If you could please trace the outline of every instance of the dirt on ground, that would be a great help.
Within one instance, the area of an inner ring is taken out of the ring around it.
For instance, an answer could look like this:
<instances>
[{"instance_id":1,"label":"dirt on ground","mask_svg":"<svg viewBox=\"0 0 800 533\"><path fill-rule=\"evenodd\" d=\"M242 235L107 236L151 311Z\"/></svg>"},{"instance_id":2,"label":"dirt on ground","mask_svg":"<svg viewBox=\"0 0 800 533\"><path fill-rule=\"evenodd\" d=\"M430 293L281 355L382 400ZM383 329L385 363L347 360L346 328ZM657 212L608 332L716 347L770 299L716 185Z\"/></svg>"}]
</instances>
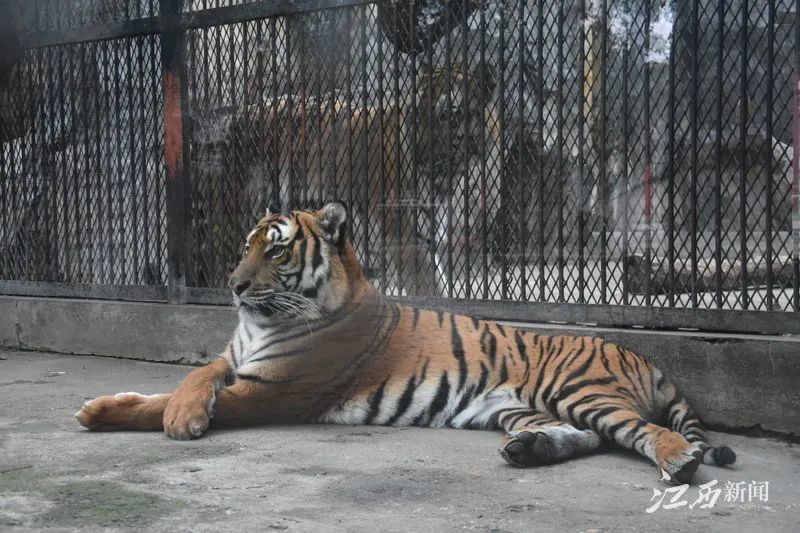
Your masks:
<instances>
[{"instance_id":1,"label":"dirt on ground","mask_svg":"<svg viewBox=\"0 0 800 533\"><path fill-rule=\"evenodd\" d=\"M450 531L461 530L498 531L800 531L800 448L786 441L711 433L713 442L730 444L738 454L738 464L726 469L702 466L693 485L681 493L658 481L657 469L638 456L610 447L595 455L547 467L517 469L506 465L497 452L501 434L485 431L339 426L266 427L212 432L191 442L173 442L160 433L87 432L71 417L83 401L99 395L127 391L150 393L170 391L191 368L118 359L0 351L0 531L58 530L63 531L125 530L136 531Z\"/></svg>"}]
</instances>

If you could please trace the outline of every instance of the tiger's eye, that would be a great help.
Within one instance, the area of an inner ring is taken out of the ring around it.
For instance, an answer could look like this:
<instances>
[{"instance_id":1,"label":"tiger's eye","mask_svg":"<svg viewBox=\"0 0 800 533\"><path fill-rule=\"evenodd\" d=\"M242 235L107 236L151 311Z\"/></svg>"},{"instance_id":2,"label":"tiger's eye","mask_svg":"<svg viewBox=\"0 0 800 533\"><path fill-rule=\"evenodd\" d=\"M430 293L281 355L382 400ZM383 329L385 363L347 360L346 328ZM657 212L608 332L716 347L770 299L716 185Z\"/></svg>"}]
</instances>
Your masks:
<instances>
[{"instance_id":1,"label":"tiger's eye","mask_svg":"<svg viewBox=\"0 0 800 533\"><path fill-rule=\"evenodd\" d=\"M278 258L282 256L286 248L285 246L275 245L269 250L265 254L267 258L272 259Z\"/></svg>"}]
</instances>

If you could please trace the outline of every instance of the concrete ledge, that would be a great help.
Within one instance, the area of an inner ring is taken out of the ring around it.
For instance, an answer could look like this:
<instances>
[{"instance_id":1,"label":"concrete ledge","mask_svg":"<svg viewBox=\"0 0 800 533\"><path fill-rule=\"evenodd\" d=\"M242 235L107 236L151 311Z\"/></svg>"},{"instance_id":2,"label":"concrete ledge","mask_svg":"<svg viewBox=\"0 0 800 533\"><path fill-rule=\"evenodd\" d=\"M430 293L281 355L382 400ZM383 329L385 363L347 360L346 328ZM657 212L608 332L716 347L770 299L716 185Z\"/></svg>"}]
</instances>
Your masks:
<instances>
[{"instance_id":1,"label":"concrete ledge","mask_svg":"<svg viewBox=\"0 0 800 533\"><path fill-rule=\"evenodd\" d=\"M800 338L750 335L718 335L702 333L578 327L543 324L515 324L545 334L570 334L599 336L645 355L680 387L707 423L722 428L748 428L756 426L784 434L800 434ZM236 323L236 314L228 307L121 302L92 300L48 299L0 296L0 344L5 348L107 356L163 362L199 364L207 362L223 349Z\"/></svg>"},{"instance_id":2,"label":"concrete ledge","mask_svg":"<svg viewBox=\"0 0 800 533\"><path fill-rule=\"evenodd\" d=\"M3 347L71 354L97 355L173 363L201 364L213 359L225 346L237 322L237 317L232 308L219 306L184 305L180 306L157 303L125 302L96 300L13 297L0 296L0 343Z\"/></svg>"}]
</instances>

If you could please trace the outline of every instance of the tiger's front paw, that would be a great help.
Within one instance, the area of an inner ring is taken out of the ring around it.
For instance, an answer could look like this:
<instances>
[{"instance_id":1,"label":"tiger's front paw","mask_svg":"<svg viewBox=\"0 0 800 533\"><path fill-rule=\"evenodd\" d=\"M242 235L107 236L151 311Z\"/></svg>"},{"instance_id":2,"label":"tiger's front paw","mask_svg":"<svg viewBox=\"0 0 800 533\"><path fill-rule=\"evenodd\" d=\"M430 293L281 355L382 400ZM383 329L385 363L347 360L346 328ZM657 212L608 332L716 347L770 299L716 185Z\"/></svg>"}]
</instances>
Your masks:
<instances>
[{"instance_id":1,"label":"tiger's front paw","mask_svg":"<svg viewBox=\"0 0 800 533\"><path fill-rule=\"evenodd\" d=\"M187 440L199 437L208 429L212 413L213 399L207 400L191 397L187 398L176 394L170 400L164 413L163 423L164 431L168 437L178 440Z\"/></svg>"}]
</instances>

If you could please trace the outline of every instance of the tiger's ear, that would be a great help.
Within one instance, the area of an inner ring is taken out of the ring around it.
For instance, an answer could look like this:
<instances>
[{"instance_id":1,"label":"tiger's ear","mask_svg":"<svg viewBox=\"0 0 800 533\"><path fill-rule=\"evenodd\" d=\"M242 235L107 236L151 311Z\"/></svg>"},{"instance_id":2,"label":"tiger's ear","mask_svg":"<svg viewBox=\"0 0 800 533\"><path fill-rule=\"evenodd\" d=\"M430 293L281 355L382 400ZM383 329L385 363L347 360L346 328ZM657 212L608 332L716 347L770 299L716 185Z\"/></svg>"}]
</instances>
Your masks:
<instances>
[{"instance_id":1,"label":"tiger's ear","mask_svg":"<svg viewBox=\"0 0 800 533\"><path fill-rule=\"evenodd\" d=\"M267 208L264 217L268 217L274 214L277 214L281 212L281 208L278 202L272 201Z\"/></svg>"},{"instance_id":2,"label":"tiger's ear","mask_svg":"<svg viewBox=\"0 0 800 533\"><path fill-rule=\"evenodd\" d=\"M325 239L331 243L340 244L344 237L345 224L347 220L347 208L340 202L331 202L326 205L315 213L318 225Z\"/></svg>"}]
</instances>

